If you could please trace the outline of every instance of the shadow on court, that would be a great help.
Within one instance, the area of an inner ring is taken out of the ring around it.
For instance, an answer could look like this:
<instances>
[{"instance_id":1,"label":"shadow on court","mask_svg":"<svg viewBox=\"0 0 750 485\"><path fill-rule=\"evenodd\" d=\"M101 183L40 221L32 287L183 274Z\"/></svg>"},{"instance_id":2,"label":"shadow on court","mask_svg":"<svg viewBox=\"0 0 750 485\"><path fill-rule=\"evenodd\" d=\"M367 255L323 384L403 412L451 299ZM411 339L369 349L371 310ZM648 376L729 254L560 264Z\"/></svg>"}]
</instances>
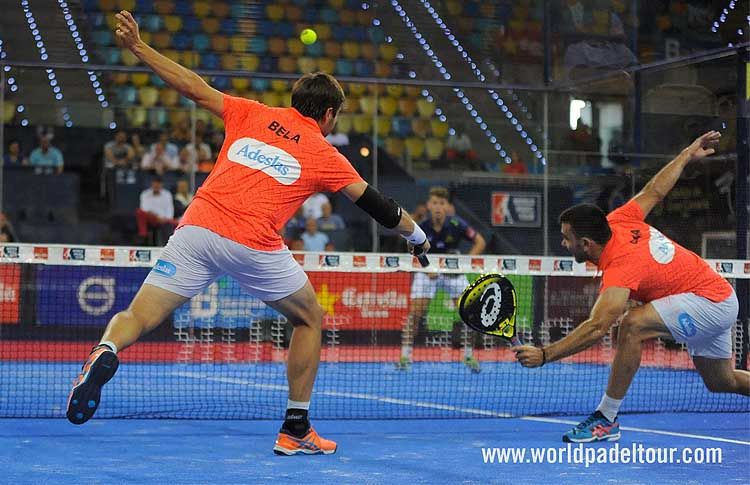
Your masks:
<instances>
[{"instance_id":1,"label":"shadow on court","mask_svg":"<svg viewBox=\"0 0 750 485\"><path fill-rule=\"evenodd\" d=\"M560 439L575 418L411 420L346 421L315 421L316 428L325 436L338 441L340 450L333 456L276 457L271 450L280 421L94 420L78 428L61 419L0 419L0 467L4 483L264 483L274 482L343 483L570 483L583 481L615 480L619 483L708 483L747 482L750 465L750 418L748 414L728 413L679 414L624 415L621 419L623 434L619 449L644 446L643 459L660 457L644 447L678 448L674 458L682 458L685 447L694 457L708 459L708 448L720 448L722 464L650 463L585 464L568 462L567 446ZM482 447L525 447L524 463L504 464L484 462ZM543 458L553 458L559 463L532 463L532 447L555 447L557 451L544 451ZM614 442L588 445L577 456L582 459L586 449L613 449Z\"/></svg>"}]
</instances>

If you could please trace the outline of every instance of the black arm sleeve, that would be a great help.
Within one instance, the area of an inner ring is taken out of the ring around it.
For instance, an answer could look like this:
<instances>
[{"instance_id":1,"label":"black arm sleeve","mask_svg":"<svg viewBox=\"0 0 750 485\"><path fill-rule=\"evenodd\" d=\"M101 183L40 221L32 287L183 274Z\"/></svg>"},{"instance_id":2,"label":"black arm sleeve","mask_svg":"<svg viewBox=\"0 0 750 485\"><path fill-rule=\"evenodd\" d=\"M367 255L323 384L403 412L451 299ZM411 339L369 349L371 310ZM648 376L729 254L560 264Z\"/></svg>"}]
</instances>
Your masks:
<instances>
[{"instance_id":1,"label":"black arm sleeve","mask_svg":"<svg viewBox=\"0 0 750 485\"><path fill-rule=\"evenodd\" d=\"M366 212L381 225L389 229L393 229L399 224L401 217L401 208L392 198L386 198L376 190L368 185L363 195L354 203L359 207Z\"/></svg>"}]
</instances>

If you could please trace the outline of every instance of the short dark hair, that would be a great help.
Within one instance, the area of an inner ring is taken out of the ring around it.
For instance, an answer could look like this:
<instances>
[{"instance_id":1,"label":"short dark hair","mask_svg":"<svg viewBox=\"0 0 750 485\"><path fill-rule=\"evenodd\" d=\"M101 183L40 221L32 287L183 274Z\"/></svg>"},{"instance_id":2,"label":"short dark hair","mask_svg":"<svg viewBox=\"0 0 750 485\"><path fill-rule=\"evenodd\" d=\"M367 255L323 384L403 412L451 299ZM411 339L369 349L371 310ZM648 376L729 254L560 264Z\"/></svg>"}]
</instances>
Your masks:
<instances>
[{"instance_id":1,"label":"short dark hair","mask_svg":"<svg viewBox=\"0 0 750 485\"><path fill-rule=\"evenodd\" d=\"M596 205L583 203L573 206L563 211L559 217L559 224L568 223L577 238L587 237L601 245L606 244L611 237L611 230L607 221L605 212Z\"/></svg>"},{"instance_id":2,"label":"short dark hair","mask_svg":"<svg viewBox=\"0 0 750 485\"><path fill-rule=\"evenodd\" d=\"M154 182L163 183L163 179L162 176L158 175L153 175L151 180L152 184Z\"/></svg>"},{"instance_id":3,"label":"short dark hair","mask_svg":"<svg viewBox=\"0 0 750 485\"><path fill-rule=\"evenodd\" d=\"M440 186L435 186L430 188L429 193L429 197L435 197L442 198L450 202L450 193L447 188Z\"/></svg>"},{"instance_id":4,"label":"short dark hair","mask_svg":"<svg viewBox=\"0 0 750 485\"><path fill-rule=\"evenodd\" d=\"M292 92L291 105L304 116L319 120L323 118L328 108L333 108L334 113L338 113L345 100L344 91L336 79L329 74L322 72L304 74L293 85Z\"/></svg>"}]
</instances>

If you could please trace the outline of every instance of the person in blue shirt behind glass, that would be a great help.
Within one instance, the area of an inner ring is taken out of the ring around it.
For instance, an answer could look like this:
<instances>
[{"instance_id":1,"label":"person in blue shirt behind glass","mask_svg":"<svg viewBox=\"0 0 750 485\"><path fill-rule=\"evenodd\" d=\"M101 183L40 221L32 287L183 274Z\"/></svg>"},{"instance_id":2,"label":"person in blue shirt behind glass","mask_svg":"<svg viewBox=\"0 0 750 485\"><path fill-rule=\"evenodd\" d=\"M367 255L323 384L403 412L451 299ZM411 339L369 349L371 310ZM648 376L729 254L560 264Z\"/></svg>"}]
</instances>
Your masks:
<instances>
[{"instance_id":1,"label":"person in blue shirt behind glass","mask_svg":"<svg viewBox=\"0 0 750 485\"><path fill-rule=\"evenodd\" d=\"M306 227L305 233L302 233L301 238L304 243L304 250L307 251L321 252L330 250L329 241L329 237L324 233L318 231L317 219L311 217L307 219L305 227Z\"/></svg>"},{"instance_id":2,"label":"person in blue shirt behind glass","mask_svg":"<svg viewBox=\"0 0 750 485\"><path fill-rule=\"evenodd\" d=\"M40 136L40 146L32 151L29 160L31 165L37 173L62 173L64 160L62 154L59 149L51 145L51 137L47 135Z\"/></svg>"},{"instance_id":3,"label":"person in blue shirt behind glass","mask_svg":"<svg viewBox=\"0 0 750 485\"><path fill-rule=\"evenodd\" d=\"M431 246L431 253L447 253L458 254L460 244L464 239L473 243L468 254L474 255L482 253L486 245L484 237L459 217L454 215L449 192L445 187L434 187L430 189L427 205L429 217L419 224L426 234ZM407 371L412 361L412 354L417 326L424 316L429 303L439 288L444 289L454 300L458 298L469 282L464 274L440 274L419 272L414 274L411 290L411 308L402 331L402 348L401 357L395 368ZM473 355L473 347L464 327L464 363L474 372L480 372L480 365Z\"/></svg>"}]
</instances>

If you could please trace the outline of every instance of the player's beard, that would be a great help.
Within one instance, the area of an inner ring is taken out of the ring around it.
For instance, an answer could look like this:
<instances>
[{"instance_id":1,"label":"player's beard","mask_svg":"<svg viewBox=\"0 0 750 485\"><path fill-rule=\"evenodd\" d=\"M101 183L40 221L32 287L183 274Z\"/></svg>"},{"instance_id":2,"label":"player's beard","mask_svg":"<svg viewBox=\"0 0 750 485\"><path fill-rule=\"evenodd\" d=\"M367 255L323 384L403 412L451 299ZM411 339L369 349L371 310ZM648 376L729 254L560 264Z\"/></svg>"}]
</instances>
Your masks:
<instances>
[{"instance_id":1,"label":"player's beard","mask_svg":"<svg viewBox=\"0 0 750 485\"><path fill-rule=\"evenodd\" d=\"M583 263L589 260L588 256L580 243L575 245L575 247L570 251L572 255L577 263Z\"/></svg>"}]
</instances>

